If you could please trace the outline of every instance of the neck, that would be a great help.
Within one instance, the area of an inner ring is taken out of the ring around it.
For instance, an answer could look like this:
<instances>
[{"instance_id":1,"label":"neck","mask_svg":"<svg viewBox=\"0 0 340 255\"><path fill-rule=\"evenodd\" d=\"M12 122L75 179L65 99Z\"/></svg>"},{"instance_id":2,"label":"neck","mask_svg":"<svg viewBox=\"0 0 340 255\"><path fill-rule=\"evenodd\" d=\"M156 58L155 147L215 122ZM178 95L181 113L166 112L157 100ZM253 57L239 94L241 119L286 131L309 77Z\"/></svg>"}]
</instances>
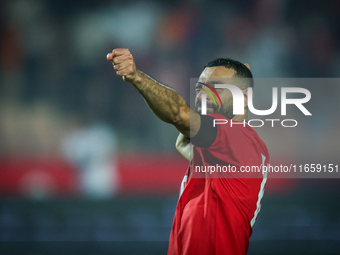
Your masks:
<instances>
[{"instance_id":1,"label":"neck","mask_svg":"<svg viewBox=\"0 0 340 255\"><path fill-rule=\"evenodd\" d=\"M242 120L248 121L248 116L247 112L243 115L236 115L231 119L234 121L244 121Z\"/></svg>"}]
</instances>

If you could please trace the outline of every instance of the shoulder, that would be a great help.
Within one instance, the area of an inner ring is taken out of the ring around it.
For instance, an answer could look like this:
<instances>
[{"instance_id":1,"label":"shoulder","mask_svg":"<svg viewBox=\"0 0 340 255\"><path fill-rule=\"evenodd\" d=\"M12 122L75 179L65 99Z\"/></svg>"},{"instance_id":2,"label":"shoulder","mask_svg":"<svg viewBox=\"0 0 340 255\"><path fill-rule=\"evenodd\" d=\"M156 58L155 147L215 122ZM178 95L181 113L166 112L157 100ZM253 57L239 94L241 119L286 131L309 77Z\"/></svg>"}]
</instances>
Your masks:
<instances>
[{"instance_id":1,"label":"shoulder","mask_svg":"<svg viewBox=\"0 0 340 255\"><path fill-rule=\"evenodd\" d=\"M251 145L255 145L265 147L266 151L266 145L258 135L256 131L245 121L234 121L220 114L214 113L208 115L214 118L213 123L217 128L217 135L215 141L211 146L212 147L229 146L233 145L236 147L241 147L245 148Z\"/></svg>"},{"instance_id":2,"label":"shoulder","mask_svg":"<svg viewBox=\"0 0 340 255\"><path fill-rule=\"evenodd\" d=\"M217 133L221 134L225 132L230 133L242 135L257 135L256 131L250 126L248 124L246 120L242 121L238 121L232 120L222 115L217 113L212 113L214 114L207 114L210 116L214 119L213 121L213 125L216 126L219 132Z\"/></svg>"}]
</instances>

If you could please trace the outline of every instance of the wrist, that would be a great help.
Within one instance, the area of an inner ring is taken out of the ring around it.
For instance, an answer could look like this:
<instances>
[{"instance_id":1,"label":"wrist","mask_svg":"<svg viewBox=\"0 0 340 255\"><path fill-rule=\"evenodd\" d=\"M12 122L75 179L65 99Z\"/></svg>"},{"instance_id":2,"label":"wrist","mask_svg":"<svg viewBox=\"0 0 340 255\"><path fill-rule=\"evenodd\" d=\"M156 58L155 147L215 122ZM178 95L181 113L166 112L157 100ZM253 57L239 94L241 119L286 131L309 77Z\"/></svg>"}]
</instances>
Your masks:
<instances>
[{"instance_id":1,"label":"wrist","mask_svg":"<svg viewBox=\"0 0 340 255\"><path fill-rule=\"evenodd\" d=\"M142 72L138 70L136 70L136 73L134 78L131 82L132 84L137 86L142 84L143 79L143 75L144 76Z\"/></svg>"}]
</instances>

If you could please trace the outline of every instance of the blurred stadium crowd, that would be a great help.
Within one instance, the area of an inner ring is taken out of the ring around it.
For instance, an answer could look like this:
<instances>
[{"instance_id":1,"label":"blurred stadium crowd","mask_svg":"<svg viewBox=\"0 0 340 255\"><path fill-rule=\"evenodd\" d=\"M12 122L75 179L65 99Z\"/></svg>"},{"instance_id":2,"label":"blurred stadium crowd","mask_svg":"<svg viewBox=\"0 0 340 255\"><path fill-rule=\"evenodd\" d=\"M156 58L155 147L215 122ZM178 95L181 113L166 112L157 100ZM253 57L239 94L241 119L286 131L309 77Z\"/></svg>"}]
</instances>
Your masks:
<instances>
[{"instance_id":1,"label":"blurred stadium crowd","mask_svg":"<svg viewBox=\"0 0 340 255\"><path fill-rule=\"evenodd\" d=\"M96 255L99 242L102 254L161 254L165 252L181 179L188 163L176 154L174 144L178 133L173 127L157 119L134 88L117 76L105 56L115 48L130 48L138 68L158 80L173 87L188 101L190 78L198 77L205 63L217 57L229 57L249 64L255 78L338 78L340 71L340 0L253 0L221 1L195 0L174 1L48 0L0 0L0 232L3 254L13 254L14 249L19 253L31 254L26 248L35 247L42 241L68 241L65 250L46 245L49 250L40 254L72 253L71 241L80 242L76 254L82 249L88 253L90 247ZM339 252L340 226L339 179L284 179L268 180L265 199L252 239L250 254L283 252L282 247L290 247L288 254ZM264 128L257 130L269 148L272 164L297 163L339 164L339 101L340 91L337 81L326 83L314 79L307 88L313 94L307 108L314 114L309 118L293 113L300 121L296 129ZM118 190L124 195L108 200L88 200L72 196L79 193L79 185L83 185L85 194L96 198L114 195ZM260 92L256 103L271 103L256 83L253 93ZM114 241L120 248L116 252L106 247L104 241ZM19 245L11 241L33 241ZM40 199L24 200L22 195ZM20 199L11 199L11 195L18 195ZM54 195L60 195L61 199L54 199ZM130 194L137 198L123 197ZM153 253L149 247L156 247Z\"/></svg>"},{"instance_id":2,"label":"blurred stadium crowd","mask_svg":"<svg viewBox=\"0 0 340 255\"><path fill-rule=\"evenodd\" d=\"M36 155L59 153L62 139L72 131L97 125L103 125L118 137L120 151L131 150L174 150L174 141L176 134L174 128L159 121L150 111L136 91L129 85L122 82L105 58L106 54L116 47L129 48L133 54L138 68L160 81L173 87L188 100L190 77L198 77L205 63L217 57L230 57L250 64L255 77L338 77L340 70L340 2L336 0L320 1L264 0L216 1L195 0L189 1L112 1L104 0L92 1L13 0L0 2L0 50L1 54L0 123L0 155L32 154Z\"/></svg>"}]
</instances>

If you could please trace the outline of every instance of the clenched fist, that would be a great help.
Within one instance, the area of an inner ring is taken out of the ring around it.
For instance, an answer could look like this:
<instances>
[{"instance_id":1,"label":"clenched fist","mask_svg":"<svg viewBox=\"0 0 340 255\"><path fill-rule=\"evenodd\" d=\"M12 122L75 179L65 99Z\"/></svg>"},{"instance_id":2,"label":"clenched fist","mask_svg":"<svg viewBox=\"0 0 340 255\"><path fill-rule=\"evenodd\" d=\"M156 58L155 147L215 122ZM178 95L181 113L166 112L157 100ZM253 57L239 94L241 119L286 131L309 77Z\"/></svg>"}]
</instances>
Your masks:
<instances>
[{"instance_id":1,"label":"clenched fist","mask_svg":"<svg viewBox=\"0 0 340 255\"><path fill-rule=\"evenodd\" d=\"M133 57L128 49L123 49L119 48L113 50L112 53L107 54L107 60L112 62L114 70L115 70L117 75L122 77L125 82L133 83L137 80L138 76L138 73Z\"/></svg>"}]
</instances>

